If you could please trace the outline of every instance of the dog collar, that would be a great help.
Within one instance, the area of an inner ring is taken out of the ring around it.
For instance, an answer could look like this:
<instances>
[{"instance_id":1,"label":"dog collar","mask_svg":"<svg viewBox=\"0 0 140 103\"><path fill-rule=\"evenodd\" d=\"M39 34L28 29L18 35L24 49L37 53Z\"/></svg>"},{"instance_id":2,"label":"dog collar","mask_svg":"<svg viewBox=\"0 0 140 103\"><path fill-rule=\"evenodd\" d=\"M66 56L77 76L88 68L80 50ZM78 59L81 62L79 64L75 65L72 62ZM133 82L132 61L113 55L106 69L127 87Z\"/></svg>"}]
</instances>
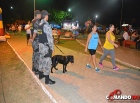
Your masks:
<instances>
[{"instance_id":1,"label":"dog collar","mask_svg":"<svg viewBox=\"0 0 140 103\"><path fill-rule=\"evenodd\" d=\"M66 58L67 60L67 55Z\"/></svg>"}]
</instances>

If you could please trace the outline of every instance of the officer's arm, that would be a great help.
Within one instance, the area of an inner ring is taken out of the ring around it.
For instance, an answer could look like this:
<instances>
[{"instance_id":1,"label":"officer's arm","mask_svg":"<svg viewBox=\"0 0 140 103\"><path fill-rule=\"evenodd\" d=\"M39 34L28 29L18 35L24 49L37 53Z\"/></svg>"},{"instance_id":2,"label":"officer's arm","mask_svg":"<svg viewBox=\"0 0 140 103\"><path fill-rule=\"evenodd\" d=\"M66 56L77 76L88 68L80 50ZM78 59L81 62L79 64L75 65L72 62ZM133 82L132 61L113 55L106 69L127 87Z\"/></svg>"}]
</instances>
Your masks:
<instances>
[{"instance_id":1,"label":"officer's arm","mask_svg":"<svg viewBox=\"0 0 140 103\"><path fill-rule=\"evenodd\" d=\"M54 50L54 44L53 40L52 31L51 27L48 27L48 25L44 25L43 29L47 37L48 42L51 50Z\"/></svg>"},{"instance_id":2,"label":"officer's arm","mask_svg":"<svg viewBox=\"0 0 140 103\"><path fill-rule=\"evenodd\" d=\"M36 32L35 34L34 32L32 40L33 39L34 40L36 36Z\"/></svg>"},{"instance_id":3,"label":"officer's arm","mask_svg":"<svg viewBox=\"0 0 140 103\"><path fill-rule=\"evenodd\" d=\"M33 29L34 27L33 36L33 40L34 40L37 34L37 24L34 24L34 25Z\"/></svg>"}]
</instances>

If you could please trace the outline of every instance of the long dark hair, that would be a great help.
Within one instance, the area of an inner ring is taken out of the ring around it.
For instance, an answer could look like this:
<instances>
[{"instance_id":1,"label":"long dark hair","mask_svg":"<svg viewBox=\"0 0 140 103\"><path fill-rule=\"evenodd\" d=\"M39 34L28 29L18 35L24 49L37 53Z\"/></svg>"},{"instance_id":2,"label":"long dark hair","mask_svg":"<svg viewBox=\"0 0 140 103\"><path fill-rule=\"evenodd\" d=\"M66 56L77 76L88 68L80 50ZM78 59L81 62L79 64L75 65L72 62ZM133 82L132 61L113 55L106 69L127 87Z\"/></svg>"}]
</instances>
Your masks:
<instances>
[{"instance_id":1,"label":"long dark hair","mask_svg":"<svg viewBox=\"0 0 140 103\"><path fill-rule=\"evenodd\" d=\"M111 27L115 25L113 24L109 24L109 31Z\"/></svg>"},{"instance_id":2,"label":"long dark hair","mask_svg":"<svg viewBox=\"0 0 140 103\"><path fill-rule=\"evenodd\" d=\"M95 24L93 24L92 27L93 29L96 25L97 28L97 25Z\"/></svg>"}]
</instances>

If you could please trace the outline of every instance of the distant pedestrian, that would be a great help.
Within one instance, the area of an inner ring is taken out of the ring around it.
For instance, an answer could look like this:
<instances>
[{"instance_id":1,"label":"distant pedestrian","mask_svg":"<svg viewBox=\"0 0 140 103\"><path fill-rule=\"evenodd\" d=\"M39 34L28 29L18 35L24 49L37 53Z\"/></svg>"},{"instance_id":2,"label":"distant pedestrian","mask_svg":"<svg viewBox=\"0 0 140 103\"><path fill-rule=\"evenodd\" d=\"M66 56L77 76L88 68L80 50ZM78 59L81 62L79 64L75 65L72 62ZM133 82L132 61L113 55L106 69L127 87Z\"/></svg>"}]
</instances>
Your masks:
<instances>
[{"instance_id":1,"label":"distant pedestrian","mask_svg":"<svg viewBox=\"0 0 140 103\"><path fill-rule=\"evenodd\" d=\"M31 33L30 26L30 22L29 20L25 27L27 40L27 45L28 45Z\"/></svg>"},{"instance_id":2,"label":"distant pedestrian","mask_svg":"<svg viewBox=\"0 0 140 103\"><path fill-rule=\"evenodd\" d=\"M92 19L90 19L89 22L89 26L90 32L92 32L93 22L92 24ZM96 24L95 23L95 25L96 25Z\"/></svg>"},{"instance_id":3,"label":"distant pedestrian","mask_svg":"<svg viewBox=\"0 0 140 103\"><path fill-rule=\"evenodd\" d=\"M14 35L15 35L16 30L15 25L12 24L11 27L11 29Z\"/></svg>"},{"instance_id":4,"label":"distant pedestrian","mask_svg":"<svg viewBox=\"0 0 140 103\"><path fill-rule=\"evenodd\" d=\"M113 70L117 70L120 69L116 66L115 61L115 54L114 47L118 48L118 46L119 45L115 44L115 36L113 32L114 30L114 25L112 24L109 25L109 30L106 34L106 38L103 48L104 46L104 51L103 49L104 53L100 59L99 65L102 67L103 67L103 64L102 63L105 58L106 58L108 54L111 56L111 61L113 66Z\"/></svg>"},{"instance_id":5,"label":"distant pedestrian","mask_svg":"<svg viewBox=\"0 0 140 103\"><path fill-rule=\"evenodd\" d=\"M96 73L97 72L101 71L100 70L97 66L96 60L96 56L95 53L96 55L96 50L98 46L98 42L103 50L102 46L101 41L100 41L98 33L95 31L97 31L97 27L98 26L94 25L93 24L92 31L88 36L87 43L86 42L85 52L87 52L87 48L89 50L90 54L90 56L88 64L86 64L87 69L88 68L92 68L90 65L91 60L93 64L95 68Z\"/></svg>"},{"instance_id":6,"label":"distant pedestrian","mask_svg":"<svg viewBox=\"0 0 140 103\"><path fill-rule=\"evenodd\" d=\"M22 26L23 25L19 25L18 28L18 33L21 34Z\"/></svg>"}]
</instances>

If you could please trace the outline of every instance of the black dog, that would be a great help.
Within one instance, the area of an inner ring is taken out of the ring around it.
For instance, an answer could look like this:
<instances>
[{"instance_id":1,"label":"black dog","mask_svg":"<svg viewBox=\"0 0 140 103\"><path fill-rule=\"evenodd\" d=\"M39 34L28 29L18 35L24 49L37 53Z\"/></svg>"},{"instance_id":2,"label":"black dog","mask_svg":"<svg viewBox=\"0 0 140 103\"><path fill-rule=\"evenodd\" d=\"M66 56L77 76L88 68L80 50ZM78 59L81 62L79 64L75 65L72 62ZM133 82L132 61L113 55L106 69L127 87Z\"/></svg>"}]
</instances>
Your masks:
<instances>
[{"instance_id":1,"label":"black dog","mask_svg":"<svg viewBox=\"0 0 140 103\"><path fill-rule=\"evenodd\" d=\"M74 63L74 57L72 55L64 56L60 55L56 55L52 57L52 64L51 73L53 73L53 69L54 67L57 71L58 69L56 67L58 63L63 64L63 73L67 72L66 68L68 63L70 63L68 62Z\"/></svg>"}]
</instances>

